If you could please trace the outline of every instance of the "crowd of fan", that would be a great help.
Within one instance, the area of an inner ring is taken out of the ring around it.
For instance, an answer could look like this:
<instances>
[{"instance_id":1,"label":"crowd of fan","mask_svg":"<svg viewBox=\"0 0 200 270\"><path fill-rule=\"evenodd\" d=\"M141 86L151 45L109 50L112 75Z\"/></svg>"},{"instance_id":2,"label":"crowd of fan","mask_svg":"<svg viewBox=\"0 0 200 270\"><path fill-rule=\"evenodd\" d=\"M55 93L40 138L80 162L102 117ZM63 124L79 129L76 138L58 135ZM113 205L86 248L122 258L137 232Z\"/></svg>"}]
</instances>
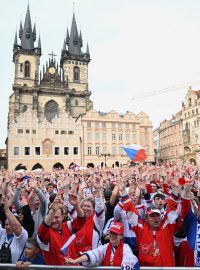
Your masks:
<instances>
[{"instance_id":1,"label":"crowd of fan","mask_svg":"<svg viewBox=\"0 0 200 270\"><path fill-rule=\"evenodd\" d=\"M200 210L199 205L200 191L199 170L198 166L191 164L180 164L174 165L166 164L158 166L140 163L135 166L127 166L120 168L84 168L76 166L67 170L55 169L51 171L39 170L28 172L23 170L11 172L0 170L0 263L11 263L20 268L33 264L38 265L44 264L49 265L119 266L123 269L138 269L142 266L174 266L185 267L200 266Z\"/></svg>"}]
</instances>

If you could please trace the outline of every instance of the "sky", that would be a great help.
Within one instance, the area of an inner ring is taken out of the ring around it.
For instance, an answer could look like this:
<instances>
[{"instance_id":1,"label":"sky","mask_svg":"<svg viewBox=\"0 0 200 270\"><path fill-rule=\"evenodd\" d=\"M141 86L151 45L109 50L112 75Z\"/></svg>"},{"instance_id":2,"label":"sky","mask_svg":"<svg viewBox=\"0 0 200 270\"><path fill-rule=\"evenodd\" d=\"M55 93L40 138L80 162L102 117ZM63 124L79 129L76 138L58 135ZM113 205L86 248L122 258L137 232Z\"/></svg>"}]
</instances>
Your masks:
<instances>
[{"instance_id":1,"label":"sky","mask_svg":"<svg viewBox=\"0 0 200 270\"><path fill-rule=\"evenodd\" d=\"M59 62L67 27L70 31L74 9L78 30L82 31L83 43L83 52L85 52L88 41L91 59L89 66L89 89L92 93L91 97L94 107L98 111L108 112L114 110L121 114L130 111L136 114L143 111L149 116L154 128L158 127L160 122L165 119L170 119L172 115L181 110L181 105L187 92L188 86L191 85L194 90L200 90L200 0L83 0L29 0L32 25L36 23L37 34L40 34L42 48L41 67L49 58L48 54L53 51L56 55L57 62ZM0 29L0 115L0 148L5 148L5 142L7 135L7 120L9 97L12 93L12 85L14 81L14 63L12 62L14 37L16 29L19 30L20 20L24 23L28 0L0 0L1 6ZM149 95L161 92L167 88L167 93Z\"/></svg>"}]
</instances>

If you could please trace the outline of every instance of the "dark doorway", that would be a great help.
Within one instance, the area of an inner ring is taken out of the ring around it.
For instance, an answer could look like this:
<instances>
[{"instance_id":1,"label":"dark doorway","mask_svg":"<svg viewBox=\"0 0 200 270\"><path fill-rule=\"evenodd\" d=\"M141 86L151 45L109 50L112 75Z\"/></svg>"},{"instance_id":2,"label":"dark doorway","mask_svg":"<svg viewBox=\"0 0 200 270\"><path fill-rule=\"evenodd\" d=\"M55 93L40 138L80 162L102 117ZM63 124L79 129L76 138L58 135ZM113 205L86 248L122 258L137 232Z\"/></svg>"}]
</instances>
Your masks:
<instances>
[{"instance_id":1,"label":"dark doorway","mask_svg":"<svg viewBox=\"0 0 200 270\"><path fill-rule=\"evenodd\" d=\"M19 170L23 170L21 169L26 170L27 170L26 166L20 163L20 164L17 165L15 169L16 171Z\"/></svg>"},{"instance_id":2,"label":"dark doorway","mask_svg":"<svg viewBox=\"0 0 200 270\"><path fill-rule=\"evenodd\" d=\"M36 164L32 167L32 170L41 169L43 169L42 165L38 163Z\"/></svg>"},{"instance_id":3,"label":"dark doorway","mask_svg":"<svg viewBox=\"0 0 200 270\"><path fill-rule=\"evenodd\" d=\"M60 163L59 162L53 165L54 170L55 169L64 169L64 166Z\"/></svg>"}]
</instances>

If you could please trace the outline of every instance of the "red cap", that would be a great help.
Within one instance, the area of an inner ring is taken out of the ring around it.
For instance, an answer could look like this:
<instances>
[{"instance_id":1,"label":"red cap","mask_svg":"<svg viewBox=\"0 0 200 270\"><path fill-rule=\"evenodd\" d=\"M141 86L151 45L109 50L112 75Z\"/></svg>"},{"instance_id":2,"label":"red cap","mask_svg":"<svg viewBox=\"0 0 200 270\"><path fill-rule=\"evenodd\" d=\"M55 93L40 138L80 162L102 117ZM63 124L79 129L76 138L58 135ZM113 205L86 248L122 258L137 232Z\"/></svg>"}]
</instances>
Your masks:
<instances>
[{"instance_id":1,"label":"red cap","mask_svg":"<svg viewBox=\"0 0 200 270\"><path fill-rule=\"evenodd\" d=\"M119 235L123 235L124 231L124 225L122 223L114 221L112 225L111 226L109 231L112 232L113 232Z\"/></svg>"},{"instance_id":2,"label":"red cap","mask_svg":"<svg viewBox=\"0 0 200 270\"><path fill-rule=\"evenodd\" d=\"M151 209L147 211L147 215L152 215L150 214L156 213L160 215L161 213L159 209Z\"/></svg>"}]
</instances>

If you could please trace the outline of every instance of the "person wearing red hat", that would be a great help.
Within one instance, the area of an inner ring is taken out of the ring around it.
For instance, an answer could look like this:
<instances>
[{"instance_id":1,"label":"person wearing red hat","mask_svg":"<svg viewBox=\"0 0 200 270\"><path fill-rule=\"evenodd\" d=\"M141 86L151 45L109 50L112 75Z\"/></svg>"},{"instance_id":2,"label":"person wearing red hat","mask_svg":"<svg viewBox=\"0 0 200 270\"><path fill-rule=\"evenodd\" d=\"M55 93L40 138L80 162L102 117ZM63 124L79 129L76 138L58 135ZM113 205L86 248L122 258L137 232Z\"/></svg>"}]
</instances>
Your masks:
<instances>
[{"instance_id":1,"label":"person wearing red hat","mask_svg":"<svg viewBox=\"0 0 200 270\"><path fill-rule=\"evenodd\" d=\"M136 233L138 248L139 255L138 257L139 261L142 266L175 266L173 248L173 235L175 228L175 223L178 216L177 209L177 200L178 200L176 188L173 186L173 192L169 201L168 205L167 213L162 220L160 209L154 207L147 210L146 215L146 220L142 221L139 217L138 212L132 202L129 198L123 203L123 209L126 213L129 223L132 229Z\"/></svg>"},{"instance_id":2,"label":"person wearing red hat","mask_svg":"<svg viewBox=\"0 0 200 270\"><path fill-rule=\"evenodd\" d=\"M132 269L139 270L140 268L138 260L136 256L132 252L128 244L123 243L122 239L124 231L124 226L121 222L114 221L110 228L109 233L109 237L110 241L108 244L102 245L97 248L90 251L84 252L82 256L76 259L66 258L66 264L70 265L73 264L81 264L84 266L97 266L95 265L102 266L120 266L124 269Z\"/></svg>"}]
</instances>

